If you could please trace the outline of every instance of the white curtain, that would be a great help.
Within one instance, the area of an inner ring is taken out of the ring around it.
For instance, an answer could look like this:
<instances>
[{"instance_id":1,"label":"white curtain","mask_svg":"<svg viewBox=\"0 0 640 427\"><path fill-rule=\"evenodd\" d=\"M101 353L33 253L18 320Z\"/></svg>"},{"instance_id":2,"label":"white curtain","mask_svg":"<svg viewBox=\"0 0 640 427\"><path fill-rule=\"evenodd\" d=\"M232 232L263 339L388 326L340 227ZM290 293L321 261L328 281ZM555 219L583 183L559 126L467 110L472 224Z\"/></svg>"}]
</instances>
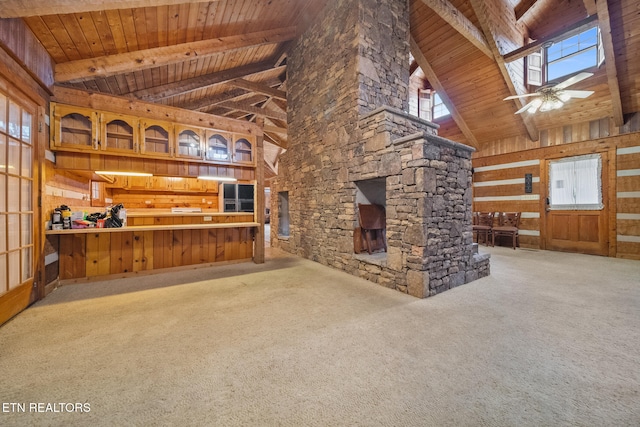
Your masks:
<instances>
[{"instance_id":1,"label":"white curtain","mask_svg":"<svg viewBox=\"0 0 640 427\"><path fill-rule=\"evenodd\" d=\"M549 167L549 183L550 209L563 210L599 210L603 208L602 199L601 174L602 165L600 154L566 158L561 160L550 162Z\"/></svg>"}]
</instances>

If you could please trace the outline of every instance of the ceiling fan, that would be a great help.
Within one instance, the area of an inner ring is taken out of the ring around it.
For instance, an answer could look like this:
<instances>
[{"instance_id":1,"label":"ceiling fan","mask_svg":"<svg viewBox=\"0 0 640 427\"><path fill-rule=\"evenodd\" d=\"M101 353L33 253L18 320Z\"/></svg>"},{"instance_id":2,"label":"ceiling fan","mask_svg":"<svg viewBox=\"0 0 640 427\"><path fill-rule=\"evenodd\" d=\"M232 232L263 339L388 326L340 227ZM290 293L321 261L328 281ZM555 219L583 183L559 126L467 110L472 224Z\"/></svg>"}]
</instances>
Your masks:
<instances>
[{"instance_id":1,"label":"ceiling fan","mask_svg":"<svg viewBox=\"0 0 640 427\"><path fill-rule=\"evenodd\" d=\"M519 98L532 97L537 97L517 111L515 114L519 114L526 111L530 113L534 113L538 111L545 112L555 109L561 108L570 98L585 98L594 93L594 91L580 90L566 90L566 88L587 78L593 75L594 73L582 72L558 84L544 86L532 93L520 95L509 96L503 99L508 100Z\"/></svg>"}]
</instances>

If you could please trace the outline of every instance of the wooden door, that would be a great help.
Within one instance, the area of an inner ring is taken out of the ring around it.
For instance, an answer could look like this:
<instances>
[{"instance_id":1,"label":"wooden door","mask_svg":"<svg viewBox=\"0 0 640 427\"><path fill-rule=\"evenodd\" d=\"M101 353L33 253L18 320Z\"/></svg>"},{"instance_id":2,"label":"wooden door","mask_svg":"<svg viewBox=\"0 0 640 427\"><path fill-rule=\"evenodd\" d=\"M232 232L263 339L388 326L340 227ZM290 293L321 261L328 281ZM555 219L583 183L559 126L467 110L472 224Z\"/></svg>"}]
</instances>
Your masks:
<instances>
[{"instance_id":1,"label":"wooden door","mask_svg":"<svg viewBox=\"0 0 640 427\"><path fill-rule=\"evenodd\" d=\"M608 220L609 216L608 195L608 161L607 152L599 153L601 160L600 176L601 190L601 208L584 210L574 209L553 209L553 201L549 199L551 191L547 187L547 207L545 216L546 224L545 248L551 250L609 256L609 245ZM558 159L546 161L546 174L548 182L552 182L549 177L550 163Z\"/></svg>"},{"instance_id":2,"label":"wooden door","mask_svg":"<svg viewBox=\"0 0 640 427\"><path fill-rule=\"evenodd\" d=\"M35 246L37 223L35 213L37 208L34 195L37 191L36 185L34 163L37 147L37 138L34 129L37 116L35 105L29 106L16 94L0 88L0 325L27 307L34 298L33 289L35 270L36 244Z\"/></svg>"}]
</instances>

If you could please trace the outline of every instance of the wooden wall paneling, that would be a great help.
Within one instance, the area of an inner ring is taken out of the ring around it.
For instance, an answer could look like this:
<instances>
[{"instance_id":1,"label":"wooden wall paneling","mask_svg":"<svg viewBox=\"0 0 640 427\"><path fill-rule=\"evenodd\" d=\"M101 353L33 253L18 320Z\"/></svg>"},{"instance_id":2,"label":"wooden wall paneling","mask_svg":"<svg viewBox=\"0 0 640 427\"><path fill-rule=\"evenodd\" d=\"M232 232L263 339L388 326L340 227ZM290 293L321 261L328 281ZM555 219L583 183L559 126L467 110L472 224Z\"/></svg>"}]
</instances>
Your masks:
<instances>
[{"instance_id":1,"label":"wooden wall paneling","mask_svg":"<svg viewBox=\"0 0 640 427\"><path fill-rule=\"evenodd\" d=\"M603 192L605 191L604 186L606 185L608 200L604 201L607 205L608 212L607 225L608 223L607 237L609 249L608 256L615 257L617 252L617 189L617 161L616 148L612 146L608 151L606 158L607 164L607 169L602 169L607 171L609 177L603 177L603 181L607 180L605 185L603 182Z\"/></svg>"},{"instance_id":2,"label":"wooden wall paneling","mask_svg":"<svg viewBox=\"0 0 640 427\"><path fill-rule=\"evenodd\" d=\"M123 243L123 233L112 233L111 239L110 258L110 274L115 274L119 273L123 271L122 249Z\"/></svg>"},{"instance_id":3,"label":"wooden wall paneling","mask_svg":"<svg viewBox=\"0 0 640 427\"><path fill-rule=\"evenodd\" d=\"M86 245L86 235L60 235L60 251L59 255L60 269L60 278L63 280L78 277L85 277L86 275L85 251Z\"/></svg>"},{"instance_id":4,"label":"wooden wall paneling","mask_svg":"<svg viewBox=\"0 0 640 427\"><path fill-rule=\"evenodd\" d=\"M226 244L226 229L217 229L216 246L216 262L223 261L227 259L225 254Z\"/></svg>"},{"instance_id":5,"label":"wooden wall paneling","mask_svg":"<svg viewBox=\"0 0 640 427\"><path fill-rule=\"evenodd\" d=\"M98 271L99 257L100 254L99 249L99 234L98 233L94 234L86 234L86 264L85 271L87 277L93 277L99 275Z\"/></svg>"},{"instance_id":6,"label":"wooden wall paneling","mask_svg":"<svg viewBox=\"0 0 640 427\"><path fill-rule=\"evenodd\" d=\"M202 236L205 230L192 230L191 237L191 252L192 264L199 264L203 262L202 251L203 247L202 246Z\"/></svg>"},{"instance_id":7,"label":"wooden wall paneling","mask_svg":"<svg viewBox=\"0 0 640 427\"><path fill-rule=\"evenodd\" d=\"M192 230L184 230L182 234L182 265L189 265L193 264L192 255Z\"/></svg>"},{"instance_id":8,"label":"wooden wall paneling","mask_svg":"<svg viewBox=\"0 0 640 427\"><path fill-rule=\"evenodd\" d=\"M169 244L166 243L170 237L170 233L169 229L164 231L154 231L153 250L154 269L163 268L169 267L166 264L166 256L168 252L169 248Z\"/></svg>"},{"instance_id":9,"label":"wooden wall paneling","mask_svg":"<svg viewBox=\"0 0 640 427\"><path fill-rule=\"evenodd\" d=\"M185 265L183 261L183 238L184 230L172 230L172 262L171 266L176 266Z\"/></svg>"},{"instance_id":10,"label":"wooden wall paneling","mask_svg":"<svg viewBox=\"0 0 640 427\"><path fill-rule=\"evenodd\" d=\"M97 275L106 275L110 274L110 262L111 258L110 255L111 241L112 233L98 233L98 243L97 266L98 268Z\"/></svg>"},{"instance_id":11,"label":"wooden wall paneling","mask_svg":"<svg viewBox=\"0 0 640 427\"><path fill-rule=\"evenodd\" d=\"M206 239L207 245L206 262L216 262L217 246L217 242L218 230L214 229L206 230Z\"/></svg>"}]
</instances>

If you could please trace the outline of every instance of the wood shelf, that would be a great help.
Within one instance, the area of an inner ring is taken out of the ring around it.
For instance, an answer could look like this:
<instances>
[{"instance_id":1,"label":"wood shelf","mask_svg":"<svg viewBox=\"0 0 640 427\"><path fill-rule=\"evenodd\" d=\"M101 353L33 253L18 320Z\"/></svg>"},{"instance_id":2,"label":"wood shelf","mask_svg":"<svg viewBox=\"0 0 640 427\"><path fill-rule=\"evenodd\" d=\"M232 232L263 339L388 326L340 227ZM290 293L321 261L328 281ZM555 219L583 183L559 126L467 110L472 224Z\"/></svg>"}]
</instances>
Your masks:
<instances>
[{"instance_id":1,"label":"wood shelf","mask_svg":"<svg viewBox=\"0 0 640 427\"><path fill-rule=\"evenodd\" d=\"M255 222L239 222L237 223L223 223L201 224L185 224L171 225L149 226L129 226L114 228L92 228L76 229L54 230L46 230L45 235L58 235L81 234L103 233L122 232L155 231L186 230L199 229L214 229L237 228L254 228L260 226L260 224Z\"/></svg>"}]
</instances>

